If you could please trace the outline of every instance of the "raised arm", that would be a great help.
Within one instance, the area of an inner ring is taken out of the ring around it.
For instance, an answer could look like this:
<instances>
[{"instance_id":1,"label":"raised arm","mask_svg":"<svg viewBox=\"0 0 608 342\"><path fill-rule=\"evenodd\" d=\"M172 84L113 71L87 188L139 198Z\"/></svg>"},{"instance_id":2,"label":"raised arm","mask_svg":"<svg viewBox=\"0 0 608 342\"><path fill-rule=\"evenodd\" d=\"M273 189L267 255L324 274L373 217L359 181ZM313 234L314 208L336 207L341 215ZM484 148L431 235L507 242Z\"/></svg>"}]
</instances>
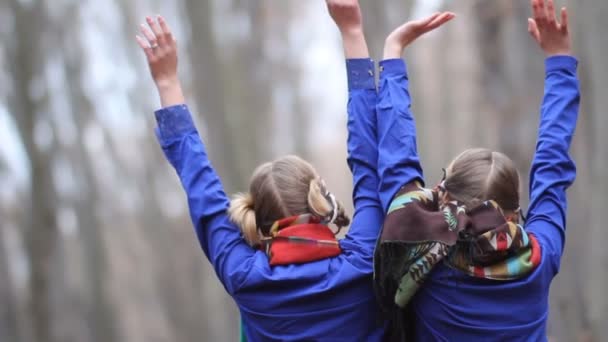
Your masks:
<instances>
[{"instance_id":1,"label":"raised arm","mask_svg":"<svg viewBox=\"0 0 608 342\"><path fill-rule=\"evenodd\" d=\"M229 201L223 190L220 180L213 169L206 153L204 145L194 125L190 112L184 102L184 98L177 75L177 52L175 42L167 25L161 16L157 22L148 16L147 20L150 30L142 24L142 32L146 38L137 37L138 43L145 52L153 78L158 89L163 108L155 112L158 127L156 131L159 142L167 159L175 169L187 194L191 217L200 245L208 259L212 262L217 274L229 293L233 294L239 287L255 259L255 252L244 242L237 227L229 221L227 214Z\"/></svg>"},{"instance_id":2,"label":"raised arm","mask_svg":"<svg viewBox=\"0 0 608 342\"><path fill-rule=\"evenodd\" d=\"M377 107L378 119L379 152L378 169L380 180L378 191L384 212L386 212L391 201L400 188L407 184L416 181L423 183L423 174L417 151L415 122L410 110L411 102L409 91L409 81L405 63L400 57L405 48L423 34L435 29L454 18L454 14L449 12L435 14L422 20L408 22L396 29L387 37L384 50L384 60L380 62L380 73L379 96Z\"/></svg>"},{"instance_id":3,"label":"raised arm","mask_svg":"<svg viewBox=\"0 0 608 342\"><path fill-rule=\"evenodd\" d=\"M533 0L532 5L535 19L529 19L529 31L545 52L547 56L546 63L545 93L541 109L541 113L537 144L530 175L530 202L528 214L527 230L538 236L543 248L552 256L555 270L559 270L559 259L562 253L565 236L567 205L566 189L574 182L576 174L575 164L569 154L569 150L576 125L580 101L579 84L576 73L577 61L571 54L571 44L568 29L568 17L565 7L561 12L561 23L556 19L553 1Z\"/></svg>"},{"instance_id":4,"label":"raised arm","mask_svg":"<svg viewBox=\"0 0 608 342\"><path fill-rule=\"evenodd\" d=\"M348 84L348 103L347 107L348 117L348 138L347 142L348 154L348 164L353 175L353 199L355 211L350 229L346 237L342 242L343 247L353 247L348 249L362 250L371 256L382 222L383 216L377 193L378 180L377 171L377 143L375 106L377 97L374 75L374 64L370 57L363 31L361 11L357 0L327 0L328 11L341 32L346 60Z\"/></svg>"}]
</instances>

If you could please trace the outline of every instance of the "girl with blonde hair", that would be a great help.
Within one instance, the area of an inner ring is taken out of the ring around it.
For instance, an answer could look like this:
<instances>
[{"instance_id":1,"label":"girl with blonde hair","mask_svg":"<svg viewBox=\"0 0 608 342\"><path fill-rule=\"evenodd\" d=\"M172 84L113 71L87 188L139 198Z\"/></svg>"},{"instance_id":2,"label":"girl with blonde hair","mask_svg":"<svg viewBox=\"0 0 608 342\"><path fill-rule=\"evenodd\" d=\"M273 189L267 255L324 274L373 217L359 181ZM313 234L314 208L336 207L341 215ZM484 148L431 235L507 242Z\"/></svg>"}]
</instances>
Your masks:
<instances>
[{"instance_id":1,"label":"girl with blonde hair","mask_svg":"<svg viewBox=\"0 0 608 342\"><path fill-rule=\"evenodd\" d=\"M158 140L168 160L176 170L186 192L191 216L200 245L227 291L236 301L243 320L245 337L250 341L287 340L328 340L377 341L383 338L385 325L380 316L372 285L373 249L384 217L378 196L376 114L376 90L373 67L363 35L361 13L356 0L327 0L329 11L341 32L345 49L349 91L348 114L348 164L353 174L353 198L355 211L351 226L344 239L337 241L331 227L344 228L350 221L343 208L316 171L309 163L295 156L287 156L259 166L252 176L248 192L235 196L231 202L224 192L219 178L213 169L184 99L177 75L177 58L175 41L164 19L147 18L148 28L144 27L138 41L146 55L152 76L157 86L163 108L156 112Z\"/></svg>"},{"instance_id":2,"label":"girl with blonde hair","mask_svg":"<svg viewBox=\"0 0 608 342\"><path fill-rule=\"evenodd\" d=\"M576 73L577 61L572 55L567 10L561 9L561 21L556 18L553 0L531 0L533 17L528 20L530 34L546 54L545 96L542 104L537 144L530 174L530 202L526 221L520 224L519 174L511 160L504 154L486 149L469 149L457 156L446 169L444 179L433 189L426 189L416 148L416 129L410 109L409 82L405 64L400 58L402 51L410 42L408 24L398 28L387 37L378 98L378 115L386 118L387 125L379 127L379 152L380 198L387 215L375 253L375 286L379 301L389 321L388 336L392 341L546 341L549 287L559 268L564 245L567 205L566 190L574 181L576 173L575 165L568 152L576 126L580 97ZM383 127L395 128L400 134L385 133Z\"/></svg>"}]
</instances>

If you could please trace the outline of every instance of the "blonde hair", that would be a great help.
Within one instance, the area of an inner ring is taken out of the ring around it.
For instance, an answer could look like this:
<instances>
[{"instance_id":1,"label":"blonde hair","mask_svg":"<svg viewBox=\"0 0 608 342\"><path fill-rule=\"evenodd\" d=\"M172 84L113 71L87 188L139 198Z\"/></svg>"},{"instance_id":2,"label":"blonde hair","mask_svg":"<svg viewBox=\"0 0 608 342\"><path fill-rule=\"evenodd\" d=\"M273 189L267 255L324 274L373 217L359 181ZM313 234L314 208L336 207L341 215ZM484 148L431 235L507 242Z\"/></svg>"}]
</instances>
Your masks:
<instances>
[{"instance_id":1,"label":"blonde hair","mask_svg":"<svg viewBox=\"0 0 608 342\"><path fill-rule=\"evenodd\" d=\"M480 148L466 150L454 159L446 171L446 176L444 187L448 194L450 199L464 203L469 208L476 206L487 200L493 200L505 210L516 212L519 208L519 195L520 179L519 174L512 160L502 153Z\"/></svg>"},{"instance_id":2,"label":"blonde hair","mask_svg":"<svg viewBox=\"0 0 608 342\"><path fill-rule=\"evenodd\" d=\"M312 214L327 220L334 218L333 223L340 228L350 223L349 217L345 214L343 205L334 199L312 165L297 156L288 156L260 165L254 172L251 179L249 192L235 195L230 204L229 213L231 220L240 227L246 241L252 246L259 245L263 236L268 236L271 225L277 220L287 217L304 214Z\"/></svg>"}]
</instances>

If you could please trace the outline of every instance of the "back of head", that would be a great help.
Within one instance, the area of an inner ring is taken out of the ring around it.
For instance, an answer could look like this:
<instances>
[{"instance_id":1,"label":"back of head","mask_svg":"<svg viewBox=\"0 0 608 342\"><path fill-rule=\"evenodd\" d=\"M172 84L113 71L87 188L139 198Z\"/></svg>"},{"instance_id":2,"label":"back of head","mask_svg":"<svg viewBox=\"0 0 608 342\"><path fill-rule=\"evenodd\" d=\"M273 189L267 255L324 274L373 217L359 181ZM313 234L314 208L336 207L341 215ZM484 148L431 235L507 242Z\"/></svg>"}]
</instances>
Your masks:
<instances>
[{"instance_id":1,"label":"back of head","mask_svg":"<svg viewBox=\"0 0 608 342\"><path fill-rule=\"evenodd\" d=\"M349 218L345 215L343 207L339 202L333 200L333 195L329 194L324 183L315 170L308 162L296 156L287 156L271 162L263 164L256 169L251 179L249 193L236 195L231 203L229 213L232 221L240 227L247 242L253 246L258 245L262 236L268 236L270 228L275 221L287 217L309 213L324 219L335 217L334 223L339 227L349 225Z\"/></svg>"},{"instance_id":2,"label":"back of head","mask_svg":"<svg viewBox=\"0 0 608 342\"><path fill-rule=\"evenodd\" d=\"M512 160L504 154L486 149L477 148L466 150L453 160L446 171L446 177L444 185L450 199L464 203L467 207L472 208L487 200L494 200L503 209L507 211L517 211L519 207L519 174Z\"/></svg>"}]
</instances>

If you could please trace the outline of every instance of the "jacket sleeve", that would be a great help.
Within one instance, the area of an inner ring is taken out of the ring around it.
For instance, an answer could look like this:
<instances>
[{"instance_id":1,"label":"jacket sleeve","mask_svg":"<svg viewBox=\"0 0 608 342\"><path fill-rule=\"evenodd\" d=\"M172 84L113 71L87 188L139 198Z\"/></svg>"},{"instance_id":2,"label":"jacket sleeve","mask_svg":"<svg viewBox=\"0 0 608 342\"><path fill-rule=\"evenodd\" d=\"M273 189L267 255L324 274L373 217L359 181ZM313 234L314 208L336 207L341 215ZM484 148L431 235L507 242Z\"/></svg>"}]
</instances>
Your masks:
<instances>
[{"instance_id":1,"label":"jacket sleeve","mask_svg":"<svg viewBox=\"0 0 608 342\"><path fill-rule=\"evenodd\" d=\"M402 59L388 59L380 62L380 81L377 107L378 133L379 138L378 149L379 157L378 162L379 186L378 191L384 213L386 212L391 201L401 187L414 181L423 182L423 173L417 150L415 121L410 110L411 100L408 88L409 82L406 65Z\"/></svg>"},{"instance_id":2,"label":"jacket sleeve","mask_svg":"<svg viewBox=\"0 0 608 342\"><path fill-rule=\"evenodd\" d=\"M559 268L559 262L563 249L565 234L567 206L566 190L574 182L576 175L576 169L575 164L569 154L569 150L576 126L580 102L579 83L577 79L576 71L578 62L575 58L567 56L549 57L545 62L546 66L545 93L541 109L540 123L535 153L530 172L530 203L526 225L527 230L533 233L538 237L545 254L551 256L556 272Z\"/></svg>"},{"instance_id":3,"label":"jacket sleeve","mask_svg":"<svg viewBox=\"0 0 608 342\"><path fill-rule=\"evenodd\" d=\"M227 211L229 204L229 200L224 192L222 185L209 160L203 143L195 127L189 110L186 105L178 105L161 109L155 112L158 127L156 131L158 140L167 159L175 169L180 179L187 196L191 219L199 242L205 254L212 264L220 280L229 293L233 294L245 280L247 272L253 265L256 253L243 239L238 228L228 218Z\"/></svg>"},{"instance_id":4,"label":"jacket sleeve","mask_svg":"<svg viewBox=\"0 0 608 342\"><path fill-rule=\"evenodd\" d=\"M378 183L377 168L378 153L377 148L376 113L375 108L377 97L374 75L374 62L370 59L350 59L346 61L349 93L347 109L348 115L347 123L348 129L347 151L348 155L348 164L353 176L353 199L355 211L350 229L345 239L341 242L343 247L349 247L362 251L371 256L383 219L383 215L377 192Z\"/></svg>"}]
</instances>

